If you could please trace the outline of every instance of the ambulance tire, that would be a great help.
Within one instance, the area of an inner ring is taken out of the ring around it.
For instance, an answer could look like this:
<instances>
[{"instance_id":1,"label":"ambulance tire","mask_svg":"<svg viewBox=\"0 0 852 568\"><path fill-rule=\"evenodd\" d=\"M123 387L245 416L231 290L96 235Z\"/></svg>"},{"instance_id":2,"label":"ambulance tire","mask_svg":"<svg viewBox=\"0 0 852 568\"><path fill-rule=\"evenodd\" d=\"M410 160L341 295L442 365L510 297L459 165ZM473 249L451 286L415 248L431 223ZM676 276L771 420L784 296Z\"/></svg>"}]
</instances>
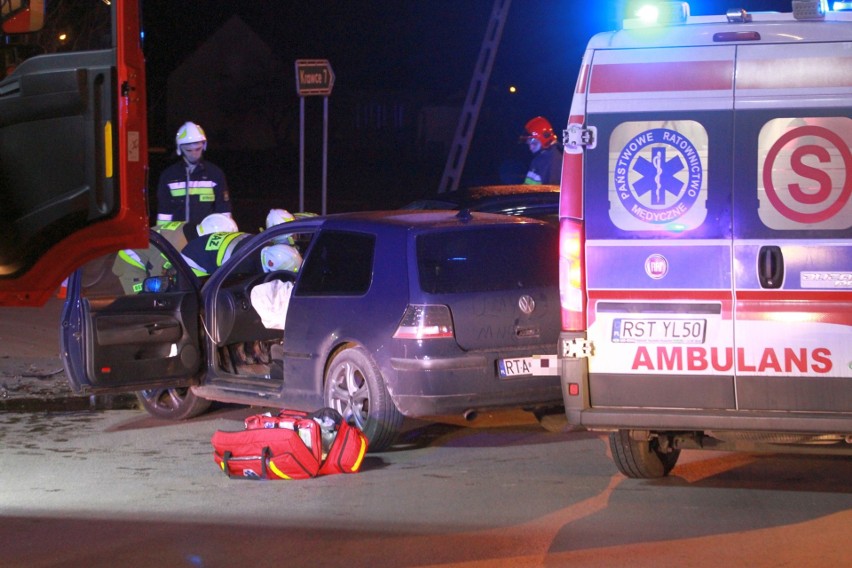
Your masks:
<instances>
[{"instance_id":1,"label":"ambulance tire","mask_svg":"<svg viewBox=\"0 0 852 568\"><path fill-rule=\"evenodd\" d=\"M368 437L368 451L383 451L394 443L401 432L403 416L394 405L378 367L367 351L359 346L344 349L335 355L327 367L324 390L324 405L335 409L351 424L355 425Z\"/></svg>"},{"instance_id":2,"label":"ambulance tire","mask_svg":"<svg viewBox=\"0 0 852 568\"><path fill-rule=\"evenodd\" d=\"M613 460L621 473L630 478L648 479L665 477L674 468L681 450L676 450L666 453L660 451L657 438L642 441L631 435L633 431L625 430L619 430L610 434L609 440Z\"/></svg>"},{"instance_id":3,"label":"ambulance tire","mask_svg":"<svg viewBox=\"0 0 852 568\"><path fill-rule=\"evenodd\" d=\"M136 393L141 405L148 413L157 418L168 420L186 420L202 414L208 410L211 405L211 401L197 396L188 388L170 388L168 389L153 389L140 391Z\"/></svg>"}]
</instances>

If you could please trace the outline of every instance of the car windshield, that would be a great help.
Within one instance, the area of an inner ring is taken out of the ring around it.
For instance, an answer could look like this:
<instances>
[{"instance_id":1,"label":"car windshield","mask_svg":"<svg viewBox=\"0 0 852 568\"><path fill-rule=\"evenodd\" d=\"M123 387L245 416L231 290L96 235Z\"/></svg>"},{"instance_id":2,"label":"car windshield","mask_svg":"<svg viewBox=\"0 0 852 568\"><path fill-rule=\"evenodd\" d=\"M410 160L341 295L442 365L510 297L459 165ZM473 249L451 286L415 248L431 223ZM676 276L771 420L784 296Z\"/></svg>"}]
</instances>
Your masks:
<instances>
[{"instance_id":1,"label":"car windshield","mask_svg":"<svg viewBox=\"0 0 852 568\"><path fill-rule=\"evenodd\" d=\"M449 232L444 231L420 235L416 242L420 286L424 292L434 294L461 293L505 290L544 286L556 286L558 281L558 257L557 232L550 226L535 224L519 224L506 226L486 226L472 230L467 228Z\"/></svg>"}]
</instances>

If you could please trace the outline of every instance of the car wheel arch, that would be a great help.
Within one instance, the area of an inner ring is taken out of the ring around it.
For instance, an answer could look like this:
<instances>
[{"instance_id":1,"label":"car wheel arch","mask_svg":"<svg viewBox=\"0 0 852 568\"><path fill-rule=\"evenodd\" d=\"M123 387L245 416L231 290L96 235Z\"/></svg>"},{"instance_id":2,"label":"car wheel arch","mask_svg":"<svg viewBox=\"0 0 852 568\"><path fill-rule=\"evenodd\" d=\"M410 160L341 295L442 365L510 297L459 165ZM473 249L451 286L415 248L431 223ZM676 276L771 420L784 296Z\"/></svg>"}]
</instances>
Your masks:
<instances>
[{"instance_id":1,"label":"car wheel arch","mask_svg":"<svg viewBox=\"0 0 852 568\"><path fill-rule=\"evenodd\" d=\"M368 438L371 451L381 451L393 445L401 430L403 416L396 407L387 388L387 383L371 351L361 344L353 341L343 341L330 350L324 366L322 381L322 390L324 404L339 411L348 421L353 412L357 415L351 422L360 428ZM343 367L336 365L338 359Z\"/></svg>"}]
</instances>

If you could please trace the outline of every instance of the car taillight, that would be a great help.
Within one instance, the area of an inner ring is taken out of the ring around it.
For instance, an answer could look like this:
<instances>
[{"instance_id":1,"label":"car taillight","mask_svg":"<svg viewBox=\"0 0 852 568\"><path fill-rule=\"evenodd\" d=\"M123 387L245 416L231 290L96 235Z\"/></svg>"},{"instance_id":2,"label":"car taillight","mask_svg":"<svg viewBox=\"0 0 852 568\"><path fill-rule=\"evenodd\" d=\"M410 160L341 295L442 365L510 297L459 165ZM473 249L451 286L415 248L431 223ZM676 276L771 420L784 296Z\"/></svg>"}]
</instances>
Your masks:
<instances>
[{"instance_id":1,"label":"car taillight","mask_svg":"<svg viewBox=\"0 0 852 568\"><path fill-rule=\"evenodd\" d=\"M584 247L583 230L584 226L582 221L564 217L560 222L560 250L559 259L560 291L562 322L562 329L566 331L583 331L585 327L586 294L583 268L584 262L583 253Z\"/></svg>"},{"instance_id":2,"label":"car taillight","mask_svg":"<svg viewBox=\"0 0 852 568\"><path fill-rule=\"evenodd\" d=\"M448 307L444 305L408 305L393 337L397 339L416 339L449 338L455 337L451 314Z\"/></svg>"}]
</instances>

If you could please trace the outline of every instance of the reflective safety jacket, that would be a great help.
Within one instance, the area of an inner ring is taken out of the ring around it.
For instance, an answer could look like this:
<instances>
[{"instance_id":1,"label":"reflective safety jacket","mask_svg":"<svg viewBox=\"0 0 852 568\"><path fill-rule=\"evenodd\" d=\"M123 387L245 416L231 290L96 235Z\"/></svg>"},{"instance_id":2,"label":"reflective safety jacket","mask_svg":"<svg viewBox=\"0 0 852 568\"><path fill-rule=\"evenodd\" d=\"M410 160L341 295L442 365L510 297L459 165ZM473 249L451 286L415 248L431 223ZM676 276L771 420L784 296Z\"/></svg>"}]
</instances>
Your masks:
<instances>
[{"instance_id":1,"label":"reflective safety jacket","mask_svg":"<svg viewBox=\"0 0 852 568\"><path fill-rule=\"evenodd\" d=\"M210 276L220 265L227 261L242 243L252 235L247 233L237 232L233 233L225 232L218 232L201 236L190 241L181 252L184 259L196 275L200 277Z\"/></svg>"},{"instance_id":2,"label":"reflective safety jacket","mask_svg":"<svg viewBox=\"0 0 852 568\"><path fill-rule=\"evenodd\" d=\"M160 223L151 229L162 235L179 253L184 248L189 241L198 237L196 227L181 221L166 221Z\"/></svg>"},{"instance_id":3,"label":"reflective safety jacket","mask_svg":"<svg viewBox=\"0 0 852 568\"><path fill-rule=\"evenodd\" d=\"M172 267L167 258L162 255L156 247L152 246L147 249L126 249L119 251L113 264L112 271L118 278L125 294L139 294L143 289L143 283L146 278L153 276L161 276L167 274Z\"/></svg>"},{"instance_id":4,"label":"reflective safety jacket","mask_svg":"<svg viewBox=\"0 0 852 568\"><path fill-rule=\"evenodd\" d=\"M562 152L561 147L557 145L553 145L536 153L533 158L528 172L524 181L525 184L534 184L559 185L561 176L562 162Z\"/></svg>"},{"instance_id":5,"label":"reflective safety jacket","mask_svg":"<svg viewBox=\"0 0 852 568\"><path fill-rule=\"evenodd\" d=\"M157 225L172 221L188 221L193 227L200 223L206 216L215 213L231 213L231 203L226 179L222 170L216 165L204 160L200 161L190 173L182 159L165 169L160 177L157 192Z\"/></svg>"}]
</instances>

